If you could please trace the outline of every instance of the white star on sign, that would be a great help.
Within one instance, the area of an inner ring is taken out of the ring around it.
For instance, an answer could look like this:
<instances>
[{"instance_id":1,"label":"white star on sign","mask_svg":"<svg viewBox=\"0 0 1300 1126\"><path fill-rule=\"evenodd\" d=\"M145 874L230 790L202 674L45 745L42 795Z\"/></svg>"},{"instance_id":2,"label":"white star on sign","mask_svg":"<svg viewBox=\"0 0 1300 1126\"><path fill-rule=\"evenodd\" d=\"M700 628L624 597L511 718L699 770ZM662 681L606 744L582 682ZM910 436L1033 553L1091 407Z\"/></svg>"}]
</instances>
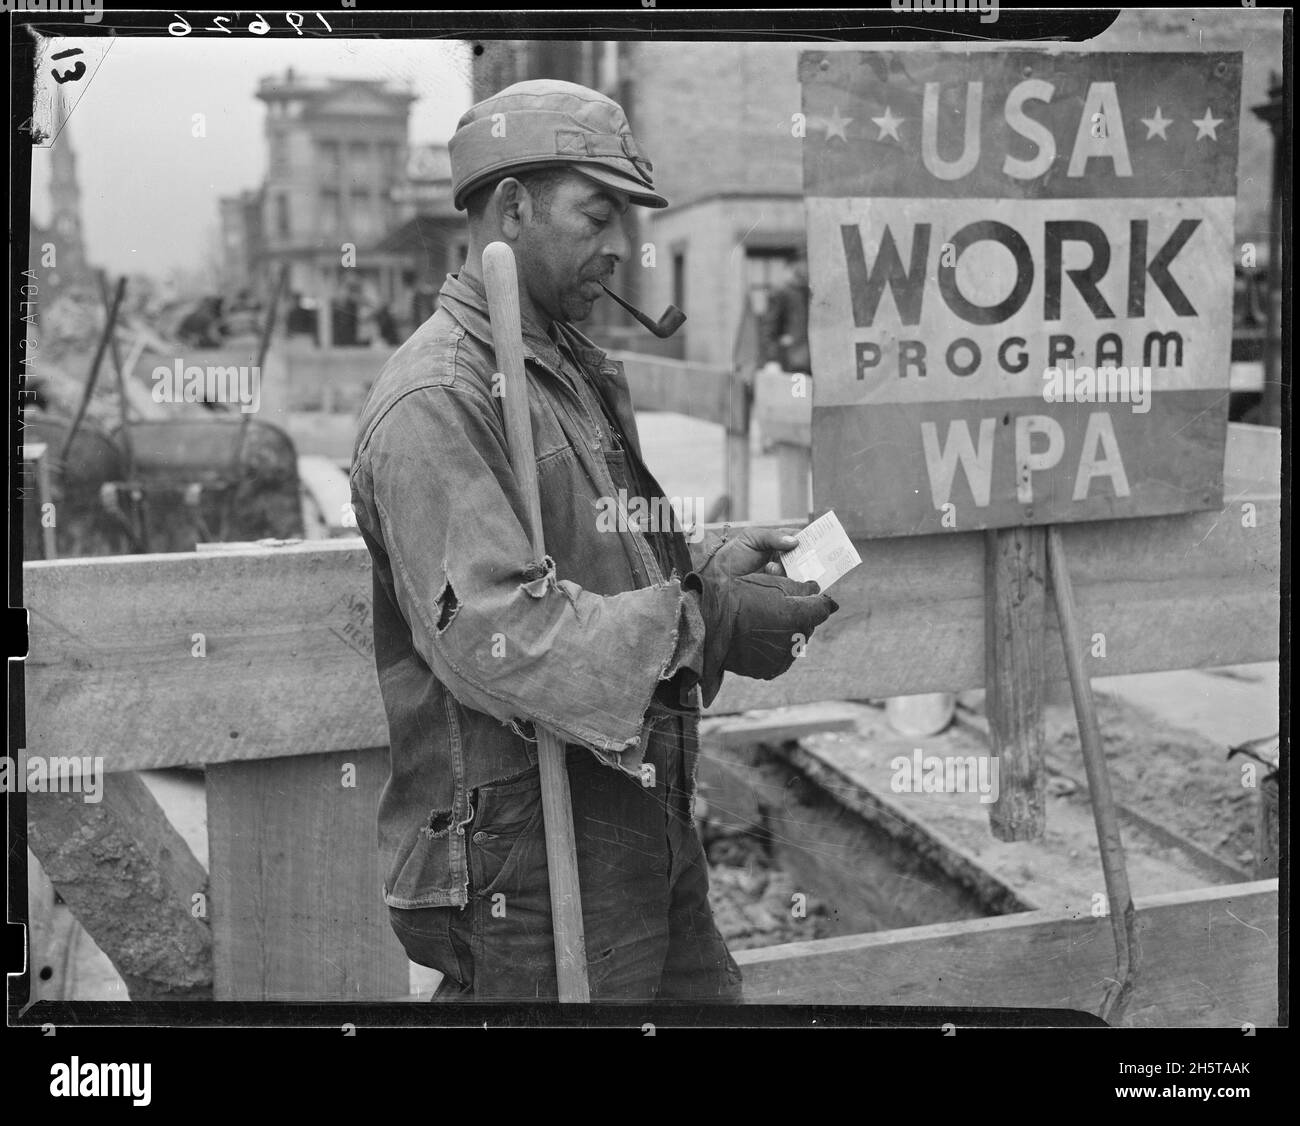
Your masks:
<instances>
[{"instance_id":1,"label":"white star on sign","mask_svg":"<svg viewBox=\"0 0 1300 1126\"><path fill-rule=\"evenodd\" d=\"M837 136L842 140L847 141L846 132L846 127L853 119L840 117L837 104L830 118L824 119L823 123L827 131L827 142L833 136Z\"/></svg>"},{"instance_id":2,"label":"white star on sign","mask_svg":"<svg viewBox=\"0 0 1300 1126\"><path fill-rule=\"evenodd\" d=\"M1161 110L1158 106L1153 117L1139 120L1147 127L1147 140L1151 139L1157 135L1162 139L1167 140L1166 130L1172 119L1163 118Z\"/></svg>"},{"instance_id":3,"label":"white star on sign","mask_svg":"<svg viewBox=\"0 0 1300 1126\"><path fill-rule=\"evenodd\" d=\"M1192 121L1197 129L1197 140L1208 137L1217 141L1216 127L1222 123L1223 119L1212 119L1210 110L1207 106L1204 118Z\"/></svg>"},{"instance_id":4,"label":"white star on sign","mask_svg":"<svg viewBox=\"0 0 1300 1126\"><path fill-rule=\"evenodd\" d=\"M874 117L870 120L879 127L880 132L877 140L882 140L888 135L897 141L901 141L897 131L899 126L905 119L901 117L894 117L889 106L886 106L885 114L879 117Z\"/></svg>"}]
</instances>

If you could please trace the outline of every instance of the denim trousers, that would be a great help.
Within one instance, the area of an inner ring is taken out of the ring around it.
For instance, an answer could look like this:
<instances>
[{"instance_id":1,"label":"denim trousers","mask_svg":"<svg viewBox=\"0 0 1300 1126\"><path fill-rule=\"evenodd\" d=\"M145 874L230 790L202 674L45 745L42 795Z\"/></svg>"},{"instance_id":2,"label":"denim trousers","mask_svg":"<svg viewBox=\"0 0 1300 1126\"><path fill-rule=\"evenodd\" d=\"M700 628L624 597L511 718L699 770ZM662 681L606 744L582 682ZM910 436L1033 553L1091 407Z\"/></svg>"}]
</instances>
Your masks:
<instances>
[{"instance_id":1,"label":"denim trousers","mask_svg":"<svg viewBox=\"0 0 1300 1126\"><path fill-rule=\"evenodd\" d=\"M708 868L703 848L689 811L689 780L684 777L682 751L687 726L671 712L655 723L644 755L655 774L638 779L601 763L587 749L570 745L567 751L591 999L598 1002L684 1001L730 1003L741 1001L741 975L715 925L708 899ZM391 925L413 962L440 970L446 975L433 1000L556 1000L557 986L539 775L535 765L526 773L473 791L473 819L466 827L471 896L466 907L389 908Z\"/></svg>"}]
</instances>

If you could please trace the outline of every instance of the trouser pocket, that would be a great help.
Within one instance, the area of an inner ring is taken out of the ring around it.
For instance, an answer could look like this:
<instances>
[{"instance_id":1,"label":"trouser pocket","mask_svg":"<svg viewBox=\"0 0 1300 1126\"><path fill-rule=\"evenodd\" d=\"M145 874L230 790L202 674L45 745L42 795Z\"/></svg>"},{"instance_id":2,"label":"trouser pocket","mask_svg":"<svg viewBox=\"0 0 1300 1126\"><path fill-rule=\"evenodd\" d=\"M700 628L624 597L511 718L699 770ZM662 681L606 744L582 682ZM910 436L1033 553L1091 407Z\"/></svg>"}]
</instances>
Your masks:
<instances>
[{"instance_id":1,"label":"trouser pocket","mask_svg":"<svg viewBox=\"0 0 1300 1126\"><path fill-rule=\"evenodd\" d=\"M540 843L543 857L545 848L539 770L534 768L515 778L499 783L478 787L473 796L474 815L470 826L468 852L471 896L490 896L510 886L530 852Z\"/></svg>"},{"instance_id":2,"label":"trouser pocket","mask_svg":"<svg viewBox=\"0 0 1300 1126\"><path fill-rule=\"evenodd\" d=\"M409 959L417 964L438 970L463 986L469 986L473 980L473 961L471 951L471 919L469 910L456 907L435 907L402 909L389 906L390 924Z\"/></svg>"},{"instance_id":3,"label":"trouser pocket","mask_svg":"<svg viewBox=\"0 0 1300 1126\"><path fill-rule=\"evenodd\" d=\"M476 1001L553 995L555 975L545 838L539 772L535 768L516 778L478 788L474 796L475 814L469 832L470 903L467 911L472 919L471 947L476 972L474 994Z\"/></svg>"}]
</instances>

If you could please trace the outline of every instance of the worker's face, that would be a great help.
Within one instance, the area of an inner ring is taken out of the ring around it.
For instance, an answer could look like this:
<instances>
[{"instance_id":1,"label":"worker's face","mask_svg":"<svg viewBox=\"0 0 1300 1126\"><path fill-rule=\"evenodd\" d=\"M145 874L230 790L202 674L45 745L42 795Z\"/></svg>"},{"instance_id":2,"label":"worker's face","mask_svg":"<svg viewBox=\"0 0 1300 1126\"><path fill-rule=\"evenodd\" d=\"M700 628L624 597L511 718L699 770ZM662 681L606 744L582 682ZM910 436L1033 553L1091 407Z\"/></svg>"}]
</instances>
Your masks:
<instances>
[{"instance_id":1,"label":"worker's face","mask_svg":"<svg viewBox=\"0 0 1300 1126\"><path fill-rule=\"evenodd\" d=\"M617 264L628 256L630 248L621 220L629 204L626 194L599 184L578 173L570 173L555 187L547 210L532 206L521 208L521 224L515 249L520 262L521 284L526 285L534 306L553 320L582 321L589 316L596 301L605 296L599 282L609 280Z\"/></svg>"}]
</instances>

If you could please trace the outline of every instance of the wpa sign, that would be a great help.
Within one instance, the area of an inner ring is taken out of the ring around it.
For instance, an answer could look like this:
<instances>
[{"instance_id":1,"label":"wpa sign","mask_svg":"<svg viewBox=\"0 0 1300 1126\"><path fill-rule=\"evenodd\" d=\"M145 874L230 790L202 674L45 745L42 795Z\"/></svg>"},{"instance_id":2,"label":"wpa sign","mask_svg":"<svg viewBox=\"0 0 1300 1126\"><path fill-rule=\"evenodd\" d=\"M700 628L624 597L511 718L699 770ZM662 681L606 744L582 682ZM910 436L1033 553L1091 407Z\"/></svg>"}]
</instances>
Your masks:
<instances>
[{"instance_id":1,"label":"wpa sign","mask_svg":"<svg viewBox=\"0 0 1300 1126\"><path fill-rule=\"evenodd\" d=\"M1231 338L1233 245L1241 60L1236 54L1024 52L805 52L799 60L807 131L804 147L810 274L815 509L833 508L850 532L881 536L1170 513L1220 505Z\"/></svg>"}]
</instances>

